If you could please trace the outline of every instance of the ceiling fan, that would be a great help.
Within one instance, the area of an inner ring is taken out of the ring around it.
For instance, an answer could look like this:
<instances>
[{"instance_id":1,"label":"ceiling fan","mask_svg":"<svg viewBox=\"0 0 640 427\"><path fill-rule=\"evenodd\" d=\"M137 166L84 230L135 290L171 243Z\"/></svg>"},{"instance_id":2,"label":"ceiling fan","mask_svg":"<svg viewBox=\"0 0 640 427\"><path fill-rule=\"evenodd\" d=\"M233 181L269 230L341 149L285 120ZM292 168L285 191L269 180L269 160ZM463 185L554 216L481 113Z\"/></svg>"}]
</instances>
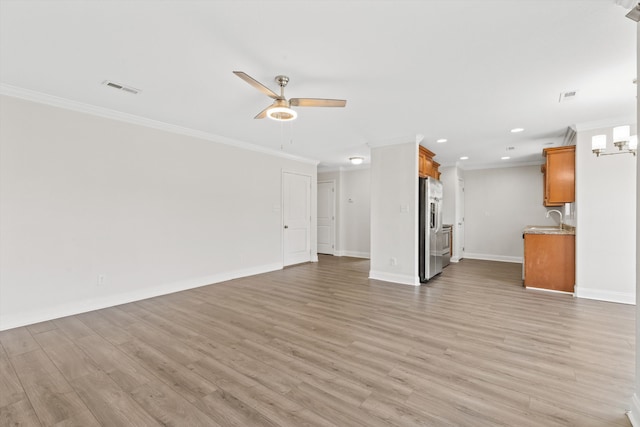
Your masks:
<instances>
[{"instance_id":1,"label":"ceiling fan","mask_svg":"<svg viewBox=\"0 0 640 427\"><path fill-rule=\"evenodd\" d=\"M346 107L346 100L332 99L306 98L292 98L287 100L284 95L284 89L289 81L289 77L282 75L275 76L275 80L280 87L280 96L270 89L247 74L241 71L233 71L233 73L254 87L274 100L274 102L255 116L255 119L260 119L268 117L274 120L283 121L294 120L297 116L296 111L290 108L291 106L302 107Z\"/></svg>"}]
</instances>

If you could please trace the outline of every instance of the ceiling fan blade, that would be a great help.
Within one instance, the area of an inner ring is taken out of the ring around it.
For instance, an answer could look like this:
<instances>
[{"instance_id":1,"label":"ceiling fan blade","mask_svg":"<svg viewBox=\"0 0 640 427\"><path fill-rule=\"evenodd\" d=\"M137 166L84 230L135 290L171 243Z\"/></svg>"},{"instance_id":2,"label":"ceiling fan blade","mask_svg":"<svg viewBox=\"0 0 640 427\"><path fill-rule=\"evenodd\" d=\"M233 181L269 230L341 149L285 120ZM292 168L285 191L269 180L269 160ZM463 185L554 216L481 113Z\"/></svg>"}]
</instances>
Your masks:
<instances>
[{"instance_id":1,"label":"ceiling fan blade","mask_svg":"<svg viewBox=\"0 0 640 427\"><path fill-rule=\"evenodd\" d=\"M274 106L272 105L270 105L267 107L255 116L254 119L261 119L265 118L268 110Z\"/></svg>"},{"instance_id":2,"label":"ceiling fan blade","mask_svg":"<svg viewBox=\"0 0 640 427\"><path fill-rule=\"evenodd\" d=\"M345 107L347 100L331 99L302 98L293 98L289 100L291 106L306 107Z\"/></svg>"},{"instance_id":3,"label":"ceiling fan blade","mask_svg":"<svg viewBox=\"0 0 640 427\"><path fill-rule=\"evenodd\" d=\"M284 99L278 95L270 89L259 82L247 74L241 71L233 71L233 73L266 95L274 99Z\"/></svg>"}]
</instances>

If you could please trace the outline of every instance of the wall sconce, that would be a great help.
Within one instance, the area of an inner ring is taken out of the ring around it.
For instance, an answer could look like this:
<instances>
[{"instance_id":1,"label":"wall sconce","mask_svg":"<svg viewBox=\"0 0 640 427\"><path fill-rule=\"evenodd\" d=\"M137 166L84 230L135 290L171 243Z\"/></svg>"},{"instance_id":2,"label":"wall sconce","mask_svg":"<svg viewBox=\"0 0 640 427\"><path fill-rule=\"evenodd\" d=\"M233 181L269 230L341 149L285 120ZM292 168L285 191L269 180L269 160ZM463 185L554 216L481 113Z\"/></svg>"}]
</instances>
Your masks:
<instances>
[{"instance_id":1,"label":"wall sconce","mask_svg":"<svg viewBox=\"0 0 640 427\"><path fill-rule=\"evenodd\" d=\"M630 126L626 125L613 128L613 140L614 146L618 148L618 151L610 152L606 152L607 140L607 135L596 135L592 137L592 151L597 157L601 156L621 154L629 153L635 156L636 155L638 140L637 135L630 136Z\"/></svg>"}]
</instances>

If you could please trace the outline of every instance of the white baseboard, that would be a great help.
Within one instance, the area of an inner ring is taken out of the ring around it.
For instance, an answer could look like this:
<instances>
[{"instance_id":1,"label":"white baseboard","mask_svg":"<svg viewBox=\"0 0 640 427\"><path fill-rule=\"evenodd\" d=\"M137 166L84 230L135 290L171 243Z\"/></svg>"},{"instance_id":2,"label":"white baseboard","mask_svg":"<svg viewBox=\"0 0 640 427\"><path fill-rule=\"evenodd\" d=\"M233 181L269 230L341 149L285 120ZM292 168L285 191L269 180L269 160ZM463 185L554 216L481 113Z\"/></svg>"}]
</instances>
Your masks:
<instances>
[{"instance_id":1,"label":"white baseboard","mask_svg":"<svg viewBox=\"0 0 640 427\"><path fill-rule=\"evenodd\" d=\"M640 427L640 399L636 392L632 397L631 405L631 409L627 412L627 416L633 427Z\"/></svg>"},{"instance_id":2,"label":"white baseboard","mask_svg":"<svg viewBox=\"0 0 640 427\"><path fill-rule=\"evenodd\" d=\"M344 256L349 257L362 258L369 259L370 257L370 253L368 252L348 251L344 250L346 251L336 251L335 256Z\"/></svg>"},{"instance_id":3,"label":"white baseboard","mask_svg":"<svg viewBox=\"0 0 640 427\"><path fill-rule=\"evenodd\" d=\"M509 256L486 254L473 253L465 252L464 254L464 258L471 259L483 260L504 262L517 263L523 263L523 257Z\"/></svg>"},{"instance_id":4,"label":"white baseboard","mask_svg":"<svg viewBox=\"0 0 640 427\"><path fill-rule=\"evenodd\" d=\"M124 293L68 303L45 309L6 315L0 315L0 331L87 312L128 303L208 285L249 276L283 269L282 263L275 263L239 270L226 272L172 283L164 284L151 288L138 290Z\"/></svg>"},{"instance_id":5,"label":"white baseboard","mask_svg":"<svg viewBox=\"0 0 640 427\"><path fill-rule=\"evenodd\" d=\"M561 291L552 289L540 288L535 287L525 286L525 289L533 290L538 291L546 292L550 293L554 293L570 295L574 295L574 293L565 291Z\"/></svg>"},{"instance_id":6,"label":"white baseboard","mask_svg":"<svg viewBox=\"0 0 640 427\"><path fill-rule=\"evenodd\" d=\"M576 285L575 292L576 297L581 298L605 301L610 302L634 305L636 304L636 297L635 293L629 292L619 292L595 289L586 289L580 286Z\"/></svg>"},{"instance_id":7,"label":"white baseboard","mask_svg":"<svg viewBox=\"0 0 640 427\"><path fill-rule=\"evenodd\" d=\"M416 286L420 286L420 282L418 277L409 275L376 271L370 270L369 274L369 278L372 279L395 283Z\"/></svg>"}]
</instances>

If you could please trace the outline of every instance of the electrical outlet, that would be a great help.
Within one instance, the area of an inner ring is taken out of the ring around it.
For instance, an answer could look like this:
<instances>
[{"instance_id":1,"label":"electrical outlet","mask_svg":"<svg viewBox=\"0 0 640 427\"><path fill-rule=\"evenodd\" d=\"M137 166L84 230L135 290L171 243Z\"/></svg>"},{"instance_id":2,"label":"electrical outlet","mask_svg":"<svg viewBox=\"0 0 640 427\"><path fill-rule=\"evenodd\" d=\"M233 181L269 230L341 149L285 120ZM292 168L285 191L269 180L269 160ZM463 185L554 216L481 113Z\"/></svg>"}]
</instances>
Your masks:
<instances>
[{"instance_id":1,"label":"electrical outlet","mask_svg":"<svg viewBox=\"0 0 640 427\"><path fill-rule=\"evenodd\" d=\"M105 274L101 274L97 276L97 285L99 286L103 286L106 284L107 280L107 276Z\"/></svg>"}]
</instances>

